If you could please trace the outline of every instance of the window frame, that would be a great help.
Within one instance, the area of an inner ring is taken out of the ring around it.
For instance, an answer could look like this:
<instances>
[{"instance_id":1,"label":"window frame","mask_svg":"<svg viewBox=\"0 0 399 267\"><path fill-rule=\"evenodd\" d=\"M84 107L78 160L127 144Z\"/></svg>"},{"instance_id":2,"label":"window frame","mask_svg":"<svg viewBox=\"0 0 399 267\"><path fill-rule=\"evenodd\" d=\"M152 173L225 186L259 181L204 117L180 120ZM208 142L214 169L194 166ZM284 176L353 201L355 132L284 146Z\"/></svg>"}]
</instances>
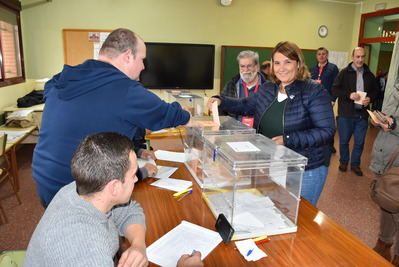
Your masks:
<instances>
[{"instance_id":1,"label":"window frame","mask_svg":"<svg viewBox=\"0 0 399 267\"><path fill-rule=\"evenodd\" d=\"M8 86L25 82L25 71L24 60L22 40L21 24L20 15L21 7L21 3L17 0L0 0L0 7L9 11L15 13L17 22L18 32L19 54L20 58L21 72L21 76L10 78L5 78L4 64L0 64L0 71L1 75L0 82L0 87ZM4 58L1 39L0 42L0 54L1 58Z\"/></svg>"},{"instance_id":2,"label":"window frame","mask_svg":"<svg viewBox=\"0 0 399 267\"><path fill-rule=\"evenodd\" d=\"M359 33L358 45L361 46L365 44L383 42L392 42L396 41L394 36L388 37L379 37L365 38L364 35L366 19L368 18L375 17L386 16L390 15L399 14L399 6L398 8L394 8L381 10L373 12L367 13L361 15L361 19Z\"/></svg>"}]
</instances>

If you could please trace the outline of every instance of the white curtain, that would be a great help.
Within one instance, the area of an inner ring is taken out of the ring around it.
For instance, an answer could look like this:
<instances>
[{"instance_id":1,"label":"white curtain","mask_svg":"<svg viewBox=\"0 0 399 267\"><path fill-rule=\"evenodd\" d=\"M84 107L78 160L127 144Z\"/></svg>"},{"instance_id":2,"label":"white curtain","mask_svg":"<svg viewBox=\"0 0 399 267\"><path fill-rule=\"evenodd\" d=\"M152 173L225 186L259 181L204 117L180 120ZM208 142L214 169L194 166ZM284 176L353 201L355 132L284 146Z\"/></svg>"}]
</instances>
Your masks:
<instances>
[{"instance_id":1,"label":"white curtain","mask_svg":"<svg viewBox=\"0 0 399 267\"><path fill-rule=\"evenodd\" d=\"M388 112L387 110L386 110L389 106L388 102L392 101L392 99L399 99L399 32L397 32L393 51L389 70L387 83L384 96L383 111L384 112L388 114L393 111Z\"/></svg>"}]
</instances>

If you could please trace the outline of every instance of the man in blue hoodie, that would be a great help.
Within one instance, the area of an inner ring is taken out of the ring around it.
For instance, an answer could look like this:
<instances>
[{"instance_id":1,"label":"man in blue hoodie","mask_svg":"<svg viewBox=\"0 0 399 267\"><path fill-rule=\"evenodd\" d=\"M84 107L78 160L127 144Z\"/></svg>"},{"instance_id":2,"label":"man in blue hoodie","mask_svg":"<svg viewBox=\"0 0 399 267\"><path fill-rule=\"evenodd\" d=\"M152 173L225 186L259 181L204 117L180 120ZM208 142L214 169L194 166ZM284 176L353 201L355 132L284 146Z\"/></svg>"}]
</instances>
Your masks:
<instances>
[{"instance_id":1,"label":"man in blue hoodie","mask_svg":"<svg viewBox=\"0 0 399 267\"><path fill-rule=\"evenodd\" d=\"M78 66L71 66L65 65L62 71L46 83L44 94L46 103L43 115L38 143L34 151L32 166L32 172L42 204L46 207L60 188L73 181L70 169L70 163L72 155L81 140L88 135L100 132L116 132L127 136L131 139L135 135L138 128L156 130L188 124L191 115L176 102L171 104L165 102L142 86L138 81L140 73L144 68L143 60L146 56L146 48L143 40L135 33L126 29L117 29L110 33L101 48L98 60L88 60Z\"/></svg>"}]
</instances>

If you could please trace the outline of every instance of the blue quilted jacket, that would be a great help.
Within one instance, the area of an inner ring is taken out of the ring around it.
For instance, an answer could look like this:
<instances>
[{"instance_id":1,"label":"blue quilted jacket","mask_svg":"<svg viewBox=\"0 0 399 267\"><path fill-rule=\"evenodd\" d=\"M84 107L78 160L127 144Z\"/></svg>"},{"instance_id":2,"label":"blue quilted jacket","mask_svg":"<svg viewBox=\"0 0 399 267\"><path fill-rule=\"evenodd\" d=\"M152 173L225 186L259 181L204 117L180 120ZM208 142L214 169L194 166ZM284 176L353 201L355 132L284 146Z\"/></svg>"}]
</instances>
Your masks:
<instances>
[{"instance_id":1,"label":"blue quilted jacket","mask_svg":"<svg viewBox=\"0 0 399 267\"><path fill-rule=\"evenodd\" d=\"M287 103L285 108L283 117L284 145L309 159L306 169L313 169L323 165L328 165L330 152L329 145L335 133L335 127L334 116L329 95L327 91L320 85L310 80L301 81L297 80L285 88L288 96ZM254 124L259 132L259 124L264 113L276 99L279 85L269 82L261 86L260 91L252 97L240 99L235 99L221 96L221 108L240 115L254 115Z\"/></svg>"}]
</instances>

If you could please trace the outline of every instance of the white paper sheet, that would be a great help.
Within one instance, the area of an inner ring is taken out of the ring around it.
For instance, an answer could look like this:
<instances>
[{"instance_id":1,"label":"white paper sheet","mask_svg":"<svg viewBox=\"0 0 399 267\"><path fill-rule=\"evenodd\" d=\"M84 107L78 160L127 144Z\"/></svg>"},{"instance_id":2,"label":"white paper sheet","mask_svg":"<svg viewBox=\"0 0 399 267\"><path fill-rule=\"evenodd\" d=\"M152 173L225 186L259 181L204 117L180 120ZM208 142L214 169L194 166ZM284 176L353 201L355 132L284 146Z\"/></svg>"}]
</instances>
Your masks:
<instances>
[{"instance_id":1,"label":"white paper sheet","mask_svg":"<svg viewBox=\"0 0 399 267\"><path fill-rule=\"evenodd\" d=\"M160 160L171 161L184 163L185 161L185 154L181 152L174 152L162 150L156 150L155 153L156 158Z\"/></svg>"},{"instance_id":2,"label":"white paper sheet","mask_svg":"<svg viewBox=\"0 0 399 267\"><path fill-rule=\"evenodd\" d=\"M235 244L236 246L240 252L243 257L248 261L256 261L262 258L267 256L267 254L258 248L254 241L251 239L246 239L248 240L236 241Z\"/></svg>"},{"instance_id":3,"label":"white paper sheet","mask_svg":"<svg viewBox=\"0 0 399 267\"><path fill-rule=\"evenodd\" d=\"M270 176L273 181L285 188L286 186L286 181L288 172L288 168L286 164L272 162L270 163L269 174Z\"/></svg>"},{"instance_id":4,"label":"white paper sheet","mask_svg":"<svg viewBox=\"0 0 399 267\"><path fill-rule=\"evenodd\" d=\"M245 141L243 142L227 142L227 146L228 145L236 152L257 152L261 150L258 148L250 142L249 141Z\"/></svg>"},{"instance_id":5,"label":"white paper sheet","mask_svg":"<svg viewBox=\"0 0 399 267\"><path fill-rule=\"evenodd\" d=\"M158 165L157 168L158 168L158 172L157 173L154 177L155 178L164 179L168 178L178 169L177 167L161 166Z\"/></svg>"},{"instance_id":6,"label":"white paper sheet","mask_svg":"<svg viewBox=\"0 0 399 267\"><path fill-rule=\"evenodd\" d=\"M216 101L212 103L212 113L213 121L216 125L220 126L220 120L218 110L218 104Z\"/></svg>"},{"instance_id":7,"label":"white paper sheet","mask_svg":"<svg viewBox=\"0 0 399 267\"><path fill-rule=\"evenodd\" d=\"M162 130L152 131L151 134L165 133L169 131L165 129L160 129Z\"/></svg>"},{"instance_id":8,"label":"white paper sheet","mask_svg":"<svg viewBox=\"0 0 399 267\"><path fill-rule=\"evenodd\" d=\"M26 109L28 110L21 110L13 111L13 112L8 114L7 117L8 119L12 118L21 117L25 117L34 111L30 109Z\"/></svg>"},{"instance_id":9,"label":"white paper sheet","mask_svg":"<svg viewBox=\"0 0 399 267\"><path fill-rule=\"evenodd\" d=\"M163 178L165 179L160 179L150 185L154 186L170 190L177 192L179 192L192 186L192 182L190 181L183 180L179 179L167 178Z\"/></svg>"},{"instance_id":10,"label":"white paper sheet","mask_svg":"<svg viewBox=\"0 0 399 267\"><path fill-rule=\"evenodd\" d=\"M357 104L363 105L363 99L364 101L367 95L367 92L359 91L355 92L360 95L360 99L356 101L353 101Z\"/></svg>"},{"instance_id":11,"label":"white paper sheet","mask_svg":"<svg viewBox=\"0 0 399 267\"><path fill-rule=\"evenodd\" d=\"M137 160L139 168L140 168L144 167L146 163L152 164L156 166L158 170L157 173L153 178L164 179L164 178L168 178L179 168L175 167L163 166L157 165L155 161L151 159L144 159L138 158Z\"/></svg>"},{"instance_id":12,"label":"white paper sheet","mask_svg":"<svg viewBox=\"0 0 399 267\"><path fill-rule=\"evenodd\" d=\"M286 151L284 146L276 146L276 149L273 157L276 161L277 162L272 162L270 163L269 174L272 180L279 184L283 187L285 188L286 186L286 181L288 173L288 165L284 163L281 162L281 159L283 159L285 155L285 151Z\"/></svg>"},{"instance_id":13,"label":"white paper sheet","mask_svg":"<svg viewBox=\"0 0 399 267\"><path fill-rule=\"evenodd\" d=\"M175 267L178 260L183 254L191 254L193 250L200 251L202 261L222 240L220 235L216 232L200 226L191 223L183 220L180 224L156 241L147 248L147 256L150 262L167 267Z\"/></svg>"},{"instance_id":14,"label":"white paper sheet","mask_svg":"<svg viewBox=\"0 0 399 267\"><path fill-rule=\"evenodd\" d=\"M1 134L7 134L7 141L5 142L10 143L23 136L28 132L30 131L5 131L1 130L0 133Z\"/></svg>"}]
</instances>

